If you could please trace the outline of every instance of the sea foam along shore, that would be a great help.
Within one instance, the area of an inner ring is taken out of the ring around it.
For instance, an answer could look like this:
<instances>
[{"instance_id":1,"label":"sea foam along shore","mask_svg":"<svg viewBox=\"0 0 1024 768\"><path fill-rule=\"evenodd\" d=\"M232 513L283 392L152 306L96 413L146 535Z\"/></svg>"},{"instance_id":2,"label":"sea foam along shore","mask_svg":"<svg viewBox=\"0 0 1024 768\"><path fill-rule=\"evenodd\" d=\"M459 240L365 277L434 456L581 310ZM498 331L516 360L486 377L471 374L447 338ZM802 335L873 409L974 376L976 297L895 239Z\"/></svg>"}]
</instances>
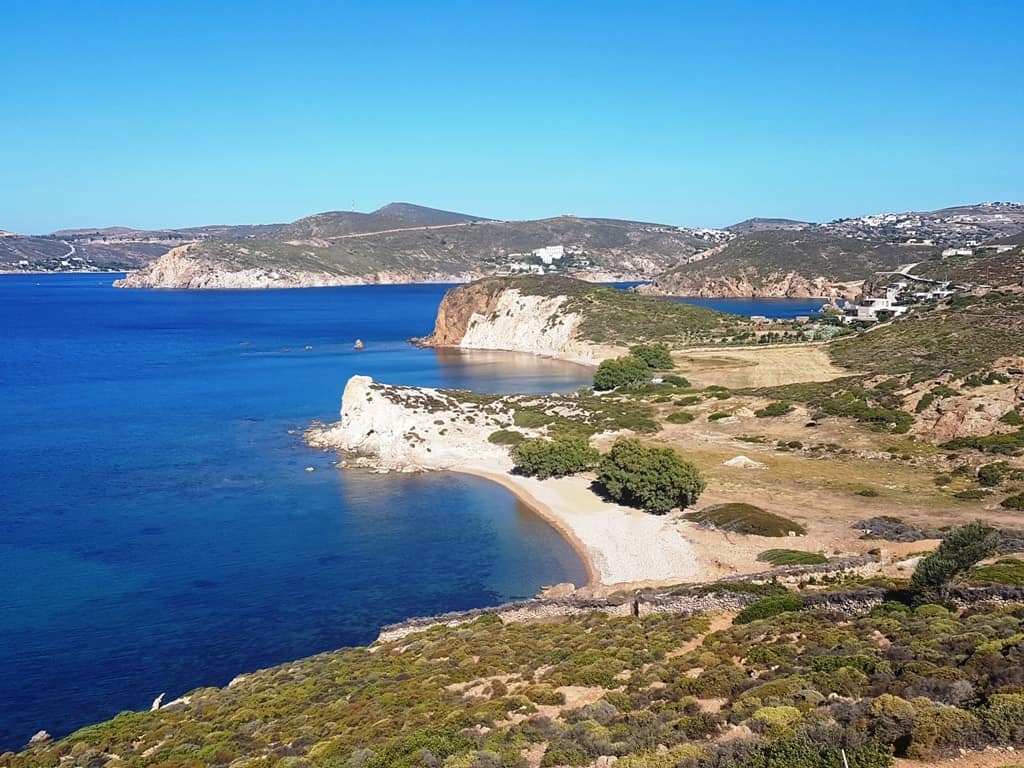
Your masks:
<instances>
[{"instance_id":1,"label":"sea foam along shore","mask_svg":"<svg viewBox=\"0 0 1024 768\"><path fill-rule=\"evenodd\" d=\"M484 404L462 400L442 390L380 384L365 376L353 376L345 387L340 423L313 426L304 435L310 446L358 455L355 464L397 471L449 470L473 474L502 484L564 535L587 565L592 588L626 584L661 584L695 580L700 576L696 551L680 530L681 522L677 516L654 516L605 501L590 489L590 479L585 475L541 481L511 474L512 464L506 448L489 442L488 435L509 421L501 403Z\"/></svg>"}]
</instances>

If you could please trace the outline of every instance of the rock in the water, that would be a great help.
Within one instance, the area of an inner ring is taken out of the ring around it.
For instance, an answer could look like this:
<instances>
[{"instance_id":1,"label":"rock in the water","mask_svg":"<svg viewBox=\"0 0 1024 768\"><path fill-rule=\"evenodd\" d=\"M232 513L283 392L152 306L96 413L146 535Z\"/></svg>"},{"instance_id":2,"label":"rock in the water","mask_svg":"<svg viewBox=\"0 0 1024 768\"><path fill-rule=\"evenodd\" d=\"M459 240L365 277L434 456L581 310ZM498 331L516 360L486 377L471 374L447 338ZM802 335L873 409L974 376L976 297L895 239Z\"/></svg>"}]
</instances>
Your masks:
<instances>
[{"instance_id":1,"label":"rock in the water","mask_svg":"<svg viewBox=\"0 0 1024 768\"><path fill-rule=\"evenodd\" d=\"M356 339L353 346L355 350L360 350L364 349L364 344L362 340L360 339Z\"/></svg>"},{"instance_id":2,"label":"rock in the water","mask_svg":"<svg viewBox=\"0 0 1024 768\"><path fill-rule=\"evenodd\" d=\"M761 462L756 461L742 455L740 455L724 462L724 466L735 468L750 469L766 469L767 465Z\"/></svg>"},{"instance_id":3,"label":"rock in the water","mask_svg":"<svg viewBox=\"0 0 1024 768\"><path fill-rule=\"evenodd\" d=\"M52 740L52 736L45 730L40 730L32 736L29 742L29 746L37 745L46 743Z\"/></svg>"}]
</instances>

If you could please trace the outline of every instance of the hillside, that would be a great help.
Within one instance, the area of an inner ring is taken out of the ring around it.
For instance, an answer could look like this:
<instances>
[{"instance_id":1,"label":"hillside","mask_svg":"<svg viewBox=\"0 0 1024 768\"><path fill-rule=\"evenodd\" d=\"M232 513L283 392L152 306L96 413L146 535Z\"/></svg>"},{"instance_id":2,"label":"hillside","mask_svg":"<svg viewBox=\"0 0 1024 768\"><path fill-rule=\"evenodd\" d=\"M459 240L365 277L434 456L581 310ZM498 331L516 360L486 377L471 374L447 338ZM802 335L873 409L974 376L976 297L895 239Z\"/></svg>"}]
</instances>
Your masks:
<instances>
[{"instance_id":1,"label":"hillside","mask_svg":"<svg viewBox=\"0 0 1024 768\"><path fill-rule=\"evenodd\" d=\"M935 605L912 608L883 601L881 589L857 594L790 596L765 600L739 615L685 616L672 606L695 598L666 595L643 605L661 612L634 618L622 614L626 601L586 608L552 604L548 614L575 613L560 621L503 622L499 615L483 613L473 622L406 635L371 647L336 651L241 676L223 688L201 688L152 712L132 712L0 759L8 768L37 768L63 765L183 768L255 764L272 768L492 768L617 765L621 768L770 768L842 765L841 745L853 767L882 768L892 765L893 754L933 766L937 758L987 746L1024 744L1020 607L987 604L960 612ZM716 599L723 605L751 603L757 596L723 584ZM995 751L989 766L1010 766L1013 754Z\"/></svg>"},{"instance_id":2,"label":"hillside","mask_svg":"<svg viewBox=\"0 0 1024 768\"><path fill-rule=\"evenodd\" d=\"M1017 247L999 254L994 251L980 250L969 256L955 256L932 258L914 267L913 274L925 277L965 285L996 287L1024 285L1024 247Z\"/></svg>"},{"instance_id":3,"label":"hillside","mask_svg":"<svg viewBox=\"0 0 1024 768\"><path fill-rule=\"evenodd\" d=\"M801 230L814 225L808 222L782 218L767 218L755 217L737 223L724 228L729 231L738 234L746 234L756 232L784 230Z\"/></svg>"},{"instance_id":4,"label":"hillside","mask_svg":"<svg viewBox=\"0 0 1024 768\"><path fill-rule=\"evenodd\" d=\"M490 277L450 290L440 304L433 333L419 342L425 345L514 350L544 354L587 362L597 362L632 344L655 341L669 343L677 347L717 343L747 331L750 324L746 319L695 306L647 297L560 276Z\"/></svg>"},{"instance_id":5,"label":"hillside","mask_svg":"<svg viewBox=\"0 0 1024 768\"><path fill-rule=\"evenodd\" d=\"M425 216L419 208L403 205L364 215L322 214L287 225L270 237L236 240L215 239L201 240L175 256L175 264L158 264L129 278L123 286L196 288L211 287L247 287L395 282L464 281L491 274L533 250L554 245L563 245L568 255L558 266L611 279L634 279L653 275L706 245L697 235L673 227L624 221L587 219L569 216L533 221L490 221L443 212L436 218ZM445 223L418 224L428 219ZM370 227L387 227L383 230L365 231Z\"/></svg>"},{"instance_id":6,"label":"hillside","mask_svg":"<svg viewBox=\"0 0 1024 768\"><path fill-rule=\"evenodd\" d=\"M920 260L935 252L935 247L898 245L883 242L834 235L821 228L798 231L763 231L739 236L706 258L677 266L656 277L647 290L653 293L710 297L747 296L809 297L855 295L859 290L841 284L862 281L878 270L894 268L899 265Z\"/></svg>"},{"instance_id":7,"label":"hillside","mask_svg":"<svg viewBox=\"0 0 1024 768\"><path fill-rule=\"evenodd\" d=\"M148 238L136 238L122 234L93 236L69 235L63 237L53 236L38 237L15 235L0 236L0 272L128 271L146 265L166 252L181 240L155 240Z\"/></svg>"}]
</instances>

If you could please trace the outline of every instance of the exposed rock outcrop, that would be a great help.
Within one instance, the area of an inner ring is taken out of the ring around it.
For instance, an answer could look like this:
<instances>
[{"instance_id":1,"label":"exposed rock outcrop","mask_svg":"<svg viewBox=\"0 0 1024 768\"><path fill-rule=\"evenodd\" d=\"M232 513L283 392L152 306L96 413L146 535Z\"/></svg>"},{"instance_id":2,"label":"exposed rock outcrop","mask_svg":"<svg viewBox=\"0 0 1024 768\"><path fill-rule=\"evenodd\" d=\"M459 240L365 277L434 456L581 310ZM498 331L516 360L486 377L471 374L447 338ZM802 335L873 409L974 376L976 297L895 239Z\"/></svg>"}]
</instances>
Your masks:
<instances>
[{"instance_id":1,"label":"exposed rock outcrop","mask_svg":"<svg viewBox=\"0 0 1024 768\"><path fill-rule=\"evenodd\" d=\"M1024 407L1024 357L1008 357L997 360L991 371L999 377L999 381L974 387L965 387L962 380L949 376L916 385L904 400L907 408L915 412L923 401L925 405L918 414L911 432L938 444L957 437L980 436L1016 431L1018 427L1002 420L1011 412ZM956 393L949 395L936 387L950 388ZM942 392L944 396L936 396L935 391Z\"/></svg>"},{"instance_id":2,"label":"exposed rock outcrop","mask_svg":"<svg viewBox=\"0 0 1024 768\"><path fill-rule=\"evenodd\" d=\"M465 282L481 277L480 272L452 273L430 270L384 270L356 275L286 268L241 267L208 258L199 252L198 244L192 243L173 249L146 267L128 274L125 278L114 281L113 285L120 288L227 289L296 288L376 284L428 283L433 282Z\"/></svg>"},{"instance_id":3,"label":"exposed rock outcrop","mask_svg":"<svg viewBox=\"0 0 1024 768\"><path fill-rule=\"evenodd\" d=\"M416 341L425 346L453 346L465 349L486 349L525 352L559 358L586 364L595 364L622 351L617 348L595 344L579 338L580 313L570 309L568 295L537 295L525 293L505 280L498 278L480 281L453 289L446 294L438 310L433 334Z\"/></svg>"},{"instance_id":4,"label":"exposed rock outcrop","mask_svg":"<svg viewBox=\"0 0 1024 768\"><path fill-rule=\"evenodd\" d=\"M485 464L499 471L512 468L507 449L489 442L488 438L494 431L511 426L514 407L507 398L460 400L451 393L436 389L383 385L366 376L353 376L346 385L343 396L340 422L332 425L311 427L306 434L306 440L311 446L352 453L365 457L364 463L375 467L403 471L452 468L470 465Z\"/></svg>"}]
</instances>

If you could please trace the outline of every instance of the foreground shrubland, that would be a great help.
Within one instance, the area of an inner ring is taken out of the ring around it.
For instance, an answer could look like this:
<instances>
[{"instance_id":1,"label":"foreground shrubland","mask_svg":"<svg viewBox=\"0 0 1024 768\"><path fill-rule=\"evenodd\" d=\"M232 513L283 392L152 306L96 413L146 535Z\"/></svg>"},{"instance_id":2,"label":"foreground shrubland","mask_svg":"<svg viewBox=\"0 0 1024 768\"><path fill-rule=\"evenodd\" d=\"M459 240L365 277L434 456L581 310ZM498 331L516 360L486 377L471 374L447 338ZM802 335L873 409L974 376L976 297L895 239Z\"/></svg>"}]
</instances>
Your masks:
<instances>
[{"instance_id":1,"label":"foreground shrubland","mask_svg":"<svg viewBox=\"0 0 1024 768\"><path fill-rule=\"evenodd\" d=\"M592 765L599 756L615 755L623 767L722 766L797 768L841 764L840 748L857 768L889 765L893 755L922 759L986 745L1024 745L1024 607L979 607L956 613L933 603L912 608L888 603L864 615L792 610L711 630L709 619L661 615L642 618L611 618L599 612L557 623L503 625L491 615L457 628L438 628L372 649L348 649L250 674L227 688L195 690L188 704L150 713L128 713L32 751L0 758L0 764L16 768L59 765L196 767L209 765L373 768L523 766L528 753L545 765Z\"/></svg>"}]
</instances>

